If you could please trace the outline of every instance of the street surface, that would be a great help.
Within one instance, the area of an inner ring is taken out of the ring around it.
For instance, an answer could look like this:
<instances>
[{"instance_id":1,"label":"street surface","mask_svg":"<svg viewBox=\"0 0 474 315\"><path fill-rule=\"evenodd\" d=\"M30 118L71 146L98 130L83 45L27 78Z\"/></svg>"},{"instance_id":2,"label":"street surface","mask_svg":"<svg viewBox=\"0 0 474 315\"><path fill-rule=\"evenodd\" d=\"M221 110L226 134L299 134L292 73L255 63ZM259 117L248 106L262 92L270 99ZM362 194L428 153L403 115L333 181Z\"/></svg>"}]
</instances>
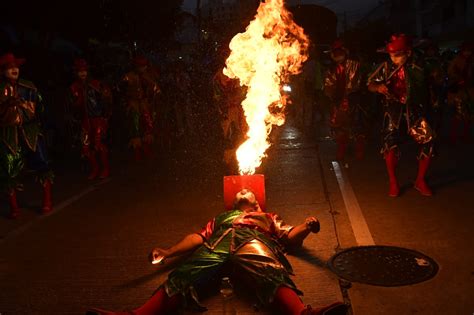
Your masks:
<instances>
[{"instance_id":1,"label":"street surface","mask_svg":"<svg viewBox=\"0 0 474 315\"><path fill-rule=\"evenodd\" d=\"M83 314L90 307L118 310L133 309L144 303L171 271L176 259L162 266L150 265L147 260L148 253L154 246L167 247L178 241L186 234L198 230L211 218L223 210L222 179L225 172L216 149L194 147L172 151L159 150L154 159L135 163L116 153L111 178L105 181L90 182L77 170L67 169L65 161L60 163L55 184L56 212L42 218L35 212L41 201L39 187L31 178L26 181L25 192L18 194L23 216L17 221L8 220L6 200L2 200L0 223L0 314ZM348 160L348 168L341 167L342 176L354 193L368 232L375 244L399 246L419 251L433 258L441 266L438 274L431 280L413 285L388 288L355 283L340 283L337 276L328 269L326 262L337 251L360 244L353 231L361 229L350 219L333 166L335 147L331 141L318 141L304 136L291 124L287 124L272 137L276 142L268 151L268 157L259 171L266 177L267 209L279 213L287 223L298 224L309 216L317 216L321 222L321 233L308 236L302 249L289 254L289 258L294 267L296 283L304 293L303 302L317 306L343 300L351 304L353 315L382 314L474 314L474 232L474 208L472 199L474 187L473 145L453 146L442 143L428 179L435 191L434 197L424 197L411 187L416 174L416 148L409 145L402 148L402 157L398 170L403 189L400 198L387 197L388 184L383 160L378 152L378 138L373 140L363 161ZM237 314L267 314L261 310L255 309L247 297L236 301ZM210 309L204 314L222 314L222 300L217 294L201 301Z\"/></svg>"}]
</instances>

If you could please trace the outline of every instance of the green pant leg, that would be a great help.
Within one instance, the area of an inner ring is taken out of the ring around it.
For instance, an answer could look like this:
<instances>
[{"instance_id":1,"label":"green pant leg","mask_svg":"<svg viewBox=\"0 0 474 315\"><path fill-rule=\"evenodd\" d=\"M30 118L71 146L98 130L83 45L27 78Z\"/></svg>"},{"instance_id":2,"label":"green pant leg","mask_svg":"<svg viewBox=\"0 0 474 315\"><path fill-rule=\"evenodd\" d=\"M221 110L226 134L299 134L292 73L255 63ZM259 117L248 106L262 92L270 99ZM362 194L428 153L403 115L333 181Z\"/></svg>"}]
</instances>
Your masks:
<instances>
[{"instance_id":1,"label":"green pant leg","mask_svg":"<svg viewBox=\"0 0 474 315\"><path fill-rule=\"evenodd\" d=\"M0 143L0 191L8 191L12 189L17 188L19 184L18 178L24 166L23 156L20 148L14 154L2 143Z\"/></svg>"},{"instance_id":2,"label":"green pant leg","mask_svg":"<svg viewBox=\"0 0 474 315\"><path fill-rule=\"evenodd\" d=\"M182 264L169 274L168 279L164 285L169 296L179 293L185 295L189 293L190 288L205 282L209 280L218 273L220 269L229 257L229 255L210 251L207 247L202 246L195 252Z\"/></svg>"}]
</instances>

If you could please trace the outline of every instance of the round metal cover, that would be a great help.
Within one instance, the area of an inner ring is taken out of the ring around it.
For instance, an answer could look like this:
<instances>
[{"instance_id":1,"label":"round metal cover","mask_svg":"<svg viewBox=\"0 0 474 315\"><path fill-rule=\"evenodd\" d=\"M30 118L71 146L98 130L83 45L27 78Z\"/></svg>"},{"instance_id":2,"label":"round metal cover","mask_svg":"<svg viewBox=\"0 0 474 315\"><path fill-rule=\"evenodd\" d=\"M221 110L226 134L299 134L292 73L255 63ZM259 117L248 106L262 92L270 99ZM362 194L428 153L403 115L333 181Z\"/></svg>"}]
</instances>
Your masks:
<instances>
[{"instance_id":1,"label":"round metal cover","mask_svg":"<svg viewBox=\"0 0 474 315\"><path fill-rule=\"evenodd\" d=\"M390 246L364 246L350 248L340 252L335 255L330 259L329 264L330 269L340 277L348 281L381 286L402 286L422 282L434 277L438 270L438 266L433 259L423 254L413 250Z\"/></svg>"}]
</instances>

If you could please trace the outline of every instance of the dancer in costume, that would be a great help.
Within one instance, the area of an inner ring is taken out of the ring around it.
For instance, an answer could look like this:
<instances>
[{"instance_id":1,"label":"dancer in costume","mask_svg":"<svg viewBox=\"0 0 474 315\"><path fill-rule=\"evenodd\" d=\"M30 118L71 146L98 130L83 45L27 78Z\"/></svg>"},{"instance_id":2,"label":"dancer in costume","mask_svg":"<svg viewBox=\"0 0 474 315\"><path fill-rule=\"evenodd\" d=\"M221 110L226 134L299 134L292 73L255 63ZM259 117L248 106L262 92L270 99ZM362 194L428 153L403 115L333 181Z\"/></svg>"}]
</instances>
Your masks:
<instances>
[{"instance_id":1,"label":"dancer in costume","mask_svg":"<svg viewBox=\"0 0 474 315\"><path fill-rule=\"evenodd\" d=\"M94 179L98 177L101 179L107 178L110 174L109 157L109 150L106 143L106 139L108 128L108 123L111 112L112 97L110 89L99 81L91 78L88 73L88 67L87 62L83 59L77 59L74 63L74 68L77 78L70 88L70 103L72 111L76 114L81 122L81 154L89 163L90 168L89 179ZM100 161L100 167L97 158L98 156Z\"/></svg>"},{"instance_id":2,"label":"dancer in costume","mask_svg":"<svg viewBox=\"0 0 474 315\"><path fill-rule=\"evenodd\" d=\"M324 92L329 98L332 104L330 124L337 146L336 160L344 161L347 147L351 138L355 138L355 154L357 159L363 159L368 130L368 111L365 104L362 104L362 85L365 80L363 77L362 68L360 62L353 59L349 58L349 52L341 40L336 40L332 45L330 53L334 63L326 74L324 82Z\"/></svg>"},{"instance_id":3,"label":"dancer in costume","mask_svg":"<svg viewBox=\"0 0 474 315\"><path fill-rule=\"evenodd\" d=\"M383 95L384 111L382 131L382 139L383 145L381 151L385 159L389 180L389 196L394 197L398 196L400 192L398 181L396 175L396 168L399 158L399 147L402 141L403 133L407 133L419 146L418 161L418 172L414 186L423 196L432 196L432 191L424 179L432 160L434 135L425 115L428 102L428 89L423 69L415 64L412 59L412 44L410 38L403 34L392 36L386 47L386 51L390 56L390 61L383 62L369 77L368 82L369 90Z\"/></svg>"},{"instance_id":4,"label":"dancer in costume","mask_svg":"<svg viewBox=\"0 0 474 315\"><path fill-rule=\"evenodd\" d=\"M284 247L300 246L308 235L319 231L319 221L311 216L302 224L295 226L286 225L277 214L263 212L260 207L253 192L245 189L236 194L234 209L223 213L210 220L200 232L187 235L184 239L168 249L155 248L150 254L150 260L164 259L191 252L191 256L183 263L170 273L167 280L144 305L131 312L115 313L97 309L90 310L87 314L134 314L138 315L159 314L176 314L184 306L193 306L202 311L206 309L198 303L198 293L202 287L210 285L222 269L229 265L235 273L230 276L245 283L248 290L252 289L262 305L273 308L283 314L326 315L346 314L347 308L345 304L338 302L319 308L313 308L309 305L305 306L298 296L302 294L291 279L292 269L283 252Z\"/></svg>"},{"instance_id":5,"label":"dancer in costume","mask_svg":"<svg viewBox=\"0 0 474 315\"><path fill-rule=\"evenodd\" d=\"M121 81L124 88L126 103L126 110L128 119L130 138L129 145L134 151L134 156L136 161L141 160L142 156L149 157L152 155L152 146L154 139L154 128L157 97L160 92L156 75L149 67L149 61L143 56L136 56L132 61L134 69L126 74Z\"/></svg>"},{"instance_id":6,"label":"dancer in costume","mask_svg":"<svg viewBox=\"0 0 474 315\"><path fill-rule=\"evenodd\" d=\"M54 175L49 165L46 153L45 141L42 134L40 122L40 116L44 110L41 97L35 85L31 82L19 78L20 72L19 68L26 60L17 58L10 52L0 57L0 67L2 74L0 81L0 189L8 194L10 209L9 218L17 218L20 213L17 201L16 192L21 187L19 177L25 165L29 168L36 171L38 180L43 188L43 199L41 213L46 214L52 211L51 185Z\"/></svg>"}]
</instances>

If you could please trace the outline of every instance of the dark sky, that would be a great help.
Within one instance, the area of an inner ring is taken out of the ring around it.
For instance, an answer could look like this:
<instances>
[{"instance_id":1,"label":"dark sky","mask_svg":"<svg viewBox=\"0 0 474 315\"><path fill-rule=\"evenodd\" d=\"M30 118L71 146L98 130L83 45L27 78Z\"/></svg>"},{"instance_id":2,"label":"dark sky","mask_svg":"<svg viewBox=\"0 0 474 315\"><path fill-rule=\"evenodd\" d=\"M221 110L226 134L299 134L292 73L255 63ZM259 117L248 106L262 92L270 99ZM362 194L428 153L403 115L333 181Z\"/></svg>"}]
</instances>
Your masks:
<instances>
[{"instance_id":1,"label":"dark sky","mask_svg":"<svg viewBox=\"0 0 474 315\"><path fill-rule=\"evenodd\" d=\"M362 18L372 9L377 6L380 0L286 0L287 3L291 5L296 4L316 4L324 6L334 11L338 15L339 25L340 29L341 28L345 11L349 27L350 26ZM196 5L196 0L184 0L183 5L183 9L188 11L193 12ZM207 2L206 0L201 0L203 4ZM224 0L224 2L229 1L236 1L234 0Z\"/></svg>"}]
</instances>

